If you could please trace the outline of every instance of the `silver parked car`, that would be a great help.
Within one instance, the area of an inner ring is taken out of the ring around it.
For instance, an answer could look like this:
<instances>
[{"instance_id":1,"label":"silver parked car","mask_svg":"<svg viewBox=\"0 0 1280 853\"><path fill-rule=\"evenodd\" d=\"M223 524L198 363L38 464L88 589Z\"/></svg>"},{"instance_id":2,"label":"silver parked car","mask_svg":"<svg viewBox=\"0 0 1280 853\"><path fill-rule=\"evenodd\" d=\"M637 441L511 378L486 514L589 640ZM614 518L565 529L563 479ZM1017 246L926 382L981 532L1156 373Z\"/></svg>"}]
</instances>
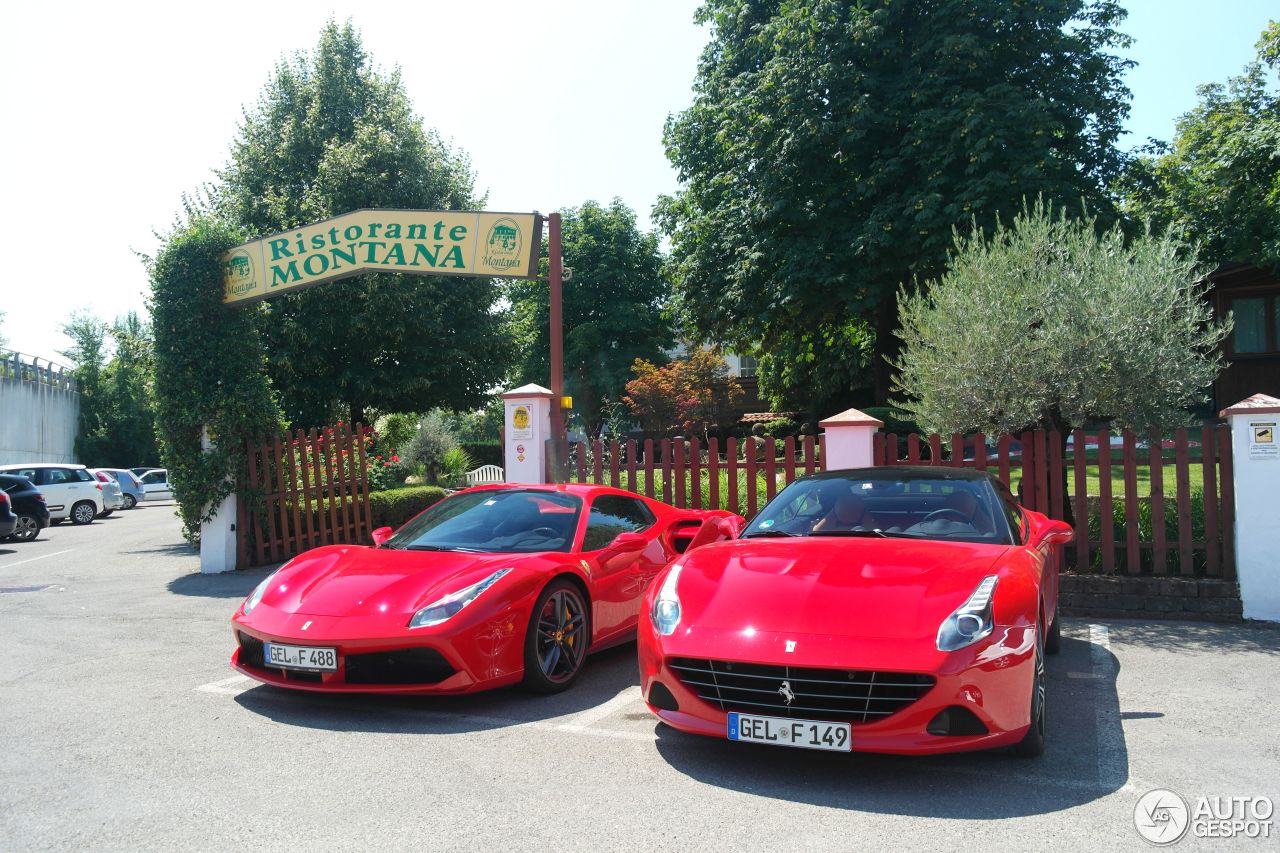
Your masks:
<instances>
[{"instance_id":1,"label":"silver parked car","mask_svg":"<svg viewBox=\"0 0 1280 853\"><path fill-rule=\"evenodd\" d=\"M98 517L106 517L110 515L117 509L124 509L126 503L122 489L118 482L101 469L88 469L101 484L103 494L104 510Z\"/></svg>"},{"instance_id":2,"label":"silver parked car","mask_svg":"<svg viewBox=\"0 0 1280 853\"><path fill-rule=\"evenodd\" d=\"M123 494L123 509L127 510L132 509L141 501L145 500L145 493L142 483L134 473L127 469L115 469L101 468L96 471L107 475L117 482Z\"/></svg>"}]
</instances>

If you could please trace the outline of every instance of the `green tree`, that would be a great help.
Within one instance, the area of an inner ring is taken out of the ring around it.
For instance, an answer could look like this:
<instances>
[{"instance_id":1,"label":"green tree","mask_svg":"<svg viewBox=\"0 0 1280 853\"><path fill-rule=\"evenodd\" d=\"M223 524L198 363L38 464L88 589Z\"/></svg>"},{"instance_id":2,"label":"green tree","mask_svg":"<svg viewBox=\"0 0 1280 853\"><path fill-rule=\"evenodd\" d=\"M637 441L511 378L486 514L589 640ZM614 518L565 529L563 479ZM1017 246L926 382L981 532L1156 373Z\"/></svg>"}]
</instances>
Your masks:
<instances>
[{"instance_id":1,"label":"green tree","mask_svg":"<svg viewBox=\"0 0 1280 853\"><path fill-rule=\"evenodd\" d=\"M1114 0L1041 0L1017 4L994 0L940 0L928 3L875 0L854 4L837 0L707 0L697 15L713 32L699 64L692 107L667 121L665 146L684 188L658 204L658 219L672 240L671 274L677 286L679 320L691 335L745 351L798 352L804 340L837 339L855 320L874 331L876 356L895 354L896 290L901 282L934 277L943 270L953 228L990 227L999 212L1015 214L1024 195L1107 212L1106 186L1123 164L1115 146L1130 97L1120 78L1129 64L1113 53L1129 41L1114 28L1126 15ZM889 392L889 364L879 356L872 360L877 400ZM862 327L850 347L868 333Z\"/></svg>"},{"instance_id":2,"label":"green tree","mask_svg":"<svg viewBox=\"0 0 1280 853\"><path fill-rule=\"evenodd\" d=\"M1218 348L1227 327L1213 323L1192 254L1168 235L1143 235L1127 243L1119 224L1099 235L1095 219L1071 219L1040 203L988 237L979 231L957 238L947 273L919 293L902 292L900 316L904 348L897 365L901 406L929 431L1011 433L1030 428L1066 430L1097 419L1136 430L1184 425L1187 408L1200 402L1223 364Z\"/></svg>"},{"instance_id":3,"label":"green tree","mask_svg":"<svg viewBox=\"0 0 1280 853\"><path fill-rule=\"evenodd\" d=\"M73 368L80 397L79 416L74 450L77 458L89 465L98 465L110 448L111 436L107 421L109 402L103 383L103 371L107 364L108 354L106 343L107 325L88 311L76 310L59 330L73 342L69 348L58 353L70 361Z\"/></svg>"},{"instance_id":4,"label":"green tree","mask_svg":"<svg viewBox=\"0 0 1280 853\"><path fill-rule=\"evenodd\" d=\"M127 468L142 465L158 465L161 460L155 434L155 418L152 387L154 363L151 329L136 312L131 311L115 320L108 330L113 346L113 356L102 373L102 386L104 401L104 426L109 442L95 464L105 467Z\"/></svg>"},{"instance_id":5,"label":"green tree","mask_svg":"<svg viewBox=\"0 0 1280 853\"><path fill-rule=\"evenodd\" d=\"M414 114L397 70L387 74L374 67L352 25L330 22L322 31L316 51L279 64L254 110L247 111L215 197L229 219L253 235L264 235L359 208L473 209L479 205L467 156L452 150ZM353 421L365 421L370 411L424 411L440 404L455 408L478 405L507 369L507 348L495 345L503 329L496 282L487 278L400 276L380 272L276 298L257 314L269 357L269 373L290 418L298 425L325 424L343 412Z\"/></svg>"},{"instance_id":6,"label":"green tree","mask_svg":"<svg viewBox=\"0 0 1280 853\"><path fill-rule=\"evenodd\" d=\"M1158 142L1148 148L1148 155L1135 161L1119 186L1127 213L1158 228L1173 227L1202 244L1202 258L1211 265L1232 261L1247 262L1280 270L1280 90L1275 85L1280 66L1280 24L1272 21L1257 43L1257 58L1246 66L1242 75L1229 79L1227 83L1199 87L1200 104L1179 120L1171 147Z\"/></svg>"},{"instance_id":7,"label":"green tree","mask_svg":"<svg viewBox=\"0 0 1280 853\"><path fill-rule=\"evenodd\" d=\"M635 360L666 361L664 350L675 343L671 323L662 311L670 289L661 274L662 259L656 233L638 231L634 212L616 198L606 207L591 200L562 212L563 263L574 271L563 287L564 363L566 389L585 421L589 435L598 435L602 423L601 408L604 398L620 398ZM507 288L513 308L513 329L524 356L517 369L519 382L549 381L549 294L545 280L515 280Z\"/></svg>"}]
</instances>

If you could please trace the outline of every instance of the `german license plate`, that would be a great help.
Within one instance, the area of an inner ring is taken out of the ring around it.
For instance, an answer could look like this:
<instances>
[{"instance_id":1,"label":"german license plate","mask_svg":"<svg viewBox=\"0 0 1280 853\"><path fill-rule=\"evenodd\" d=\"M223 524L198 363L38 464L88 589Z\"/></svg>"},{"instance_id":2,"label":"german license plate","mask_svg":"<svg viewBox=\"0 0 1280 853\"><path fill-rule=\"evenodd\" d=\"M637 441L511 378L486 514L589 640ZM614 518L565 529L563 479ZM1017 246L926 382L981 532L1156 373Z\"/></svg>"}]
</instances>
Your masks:
<instances>
[{"instance_id":1,"label":"german license plate","mask_svg":"<svg viewBox=\"0 0 1280 853\"><path fill-rule=\"evenodd\" d=\"M851 726L845 723L759 716L732 712L728 714L727 735L729 740L752 742L783 746L832 751L851 751Z\"/></svg>"},{"instance_id":2,"label":"german license plate","mask_svg":"<svg viewBox=\"0 0 1280 853\"><path fill-rule=\"evenodd\" d=\"M336 671L337 667L336 649L331 647L306 647L286 645L274 643L264 643L264 658L267 666L309 670Z\"/></svg>"}]
</instances>

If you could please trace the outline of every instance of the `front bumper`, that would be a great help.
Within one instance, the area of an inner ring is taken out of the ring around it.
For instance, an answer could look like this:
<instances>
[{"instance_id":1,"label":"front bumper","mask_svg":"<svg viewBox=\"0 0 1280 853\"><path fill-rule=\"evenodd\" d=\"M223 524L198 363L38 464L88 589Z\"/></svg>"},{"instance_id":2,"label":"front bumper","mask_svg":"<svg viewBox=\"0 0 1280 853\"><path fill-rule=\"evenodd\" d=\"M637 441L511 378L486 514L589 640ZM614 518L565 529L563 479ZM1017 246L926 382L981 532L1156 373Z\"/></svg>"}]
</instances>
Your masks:
<instances>
[{"instance_id":1,"label":"front bumper","mask_svg":"<svg viewBox=\"0 0 1280 853\"><path fill-rule=\"evenodd\" d=\"M448 629L444 626L410 631L389 619L287 615L260 603L248 618L241 613L232 619L237 646L231 657L231 665L240 672L262 682L290 689L336 693L431 694L465 694L518 682L523 674L523 621L511 610ZM335 648L337 652L337 671L297 670L265 665L262 643Z\"/></svg>"},{"instance_id":2,"label":"front bumper","mask_svg":"<svg viewBox=\"0 0 1280 853\"><path fill-rule=\"evenodd\" d=\"M932 641L864 640L792 633L782 634L679 627L672 636L658 637L645 613L640 621L638 646L642 693L651 711L671 726L685 732L723 738L727 736L727 711L699 696L670 665L674 659L700 659L787 667L911 673L933 677L935 685L913 702L885 717L867 723L831 715L794 713L795 718L822 719L851 723L853 751L907 754L928 754L977 750L1011 745L1021 740L1029 727L1036 633L1034 625L998 626L990 637L974 646L951 653L938 652ZM928 730L942 712L959 707L974 716L986 731L980 734L932 734ZM785 710L729 708L767 716L787 716Z\"/></svg>"}]
</instances>

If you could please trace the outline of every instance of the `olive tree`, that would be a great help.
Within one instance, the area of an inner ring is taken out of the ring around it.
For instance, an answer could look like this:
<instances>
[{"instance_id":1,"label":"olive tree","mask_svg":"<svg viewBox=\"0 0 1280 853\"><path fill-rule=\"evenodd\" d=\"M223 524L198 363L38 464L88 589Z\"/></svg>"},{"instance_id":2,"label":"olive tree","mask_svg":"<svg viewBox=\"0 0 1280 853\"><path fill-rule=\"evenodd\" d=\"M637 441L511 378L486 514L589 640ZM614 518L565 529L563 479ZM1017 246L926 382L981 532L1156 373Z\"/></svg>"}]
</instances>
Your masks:
<instances>
[{"instance_id":1,"label":"olive tree","mask_svg":"<svg viewBox=\"0 0 1280 853\"><path fill-rule=\"evenodd\" d=\"M905 397L898 403L927 429L943 432L1010 432L1031 428L1066 430L1100 419L1135 431L1181 425L1187 408L1205 400L1205 391L1222 367L1219 345L1229 325L1213 321L1192 253L1167 234L1145 234L1128 242L1118 227L1099 232L1093 218L1072 219L1039 202L1016 217L1009 228L998 223L993 233L957 236L946 273L926 287L900 293L900 319L904 349L897 363L896 390Z\"/></svg>"}]
</instances>

